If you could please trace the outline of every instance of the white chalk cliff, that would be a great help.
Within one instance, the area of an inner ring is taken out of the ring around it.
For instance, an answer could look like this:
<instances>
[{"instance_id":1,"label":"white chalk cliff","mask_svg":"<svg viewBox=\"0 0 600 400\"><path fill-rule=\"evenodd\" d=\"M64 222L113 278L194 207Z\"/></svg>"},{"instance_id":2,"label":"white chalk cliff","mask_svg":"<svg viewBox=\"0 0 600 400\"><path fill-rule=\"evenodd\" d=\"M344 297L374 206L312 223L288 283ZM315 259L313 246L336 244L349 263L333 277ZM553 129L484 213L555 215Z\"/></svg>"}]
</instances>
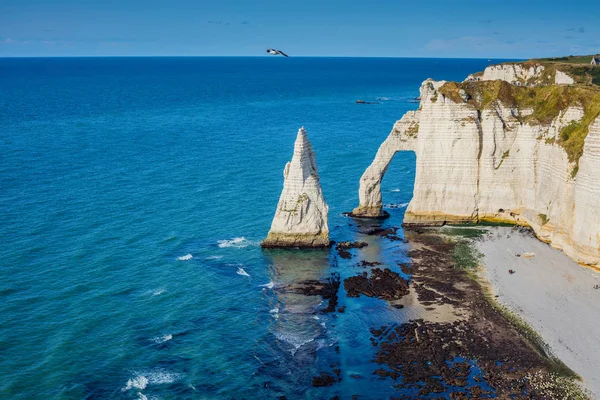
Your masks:
<instances>
[{"instance_id":1,"label":"white chalk cliff","mask_svg":"<svg viewBox=\"0 0 600 400\"><path fill-rule=\"evenodd\" d=\"M488 66L481 75L475 74L469 75L466 80L470 81L474 80L483 81L487 81L500 80L513 83L517 83L521 85L533 85L543 83L547 84L552 83L562 85L567 85L574 84L575 80L567 73L559 69L554 65L547 67L541 64L535 63L528 63L526 64L501 64Z\"/></svg>"},{"instance_id":2,"label":"white chalk cliff","mask_svg":"<svg viewBox=\"0 0 600 400\"><path fill-rule=\"evenodd\" d=\"M457 84L426 80L421 87L421 102L418 111L408 111L394 126L390 134L380 147L373 161L361 178L359 194L360 204L351 214L364 217L380 217L382 213L381 181L392 158L399 151L414 151L416 155L416 174L413 197L405 213L405 224L432 224L478 222L506 222L531 226L539 237L581 263L597 266L600 262L600 125L598 89L555 86L548 88L525 88L500 82L468 82ZM510 101L512 91L529 95L536 89L544 101L551 102L547 89L555 90L561 100L594 93L593 103L579 104L575 101L557 110L544 124L533 119L534 112L541 113L547 105L542 101L539 109L523 108ZM586 123L587 131L579 159L574 160L560 143L567 127L572 128ZM498 89L496 94L506 95L510 100L494 100L481 107L485 99L481 87ZM513 81L516 76L526 78L536 71L516 70L511 67L501 79ZM499 78L500 71L496 68L488 72ZM453 84L454 92L445 90Z\"/></svg>"},{"instance_id":3,"label":"white chalk cliff","mask_svg":"<svg viewBox=\"0 0 600 400\"><path fill-rule=\"evenodd\" d=\"M320 183L314 151L307 137L304 126L298 132L294 147L294 153L291 161L286 164L284 171L284 185L271 227L267 237L262 243L262 247L329 247L328 212L328 207L324 199Z\"/></svg>"}]
</instances>

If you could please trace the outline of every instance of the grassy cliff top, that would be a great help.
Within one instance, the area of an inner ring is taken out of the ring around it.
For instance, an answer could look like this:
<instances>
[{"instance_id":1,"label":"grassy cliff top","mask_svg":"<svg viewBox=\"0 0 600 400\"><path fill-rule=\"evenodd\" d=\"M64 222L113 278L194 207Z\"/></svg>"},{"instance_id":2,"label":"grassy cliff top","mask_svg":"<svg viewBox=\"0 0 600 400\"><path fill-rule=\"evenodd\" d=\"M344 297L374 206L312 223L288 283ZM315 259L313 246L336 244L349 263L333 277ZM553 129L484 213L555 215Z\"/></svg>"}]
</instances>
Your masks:
<instances>
[{"instance_id":1,"label":"grassy cliff top","mask_svg":"<svg viewBox=\"0 0 600 400\"><path fill-rule=\"evenodd\" d=\"M527 68L537 64L545 66L546 72L541 79L550 75L552 81L557 70L565 73L573 78L577 84L600 86L600 66L591 65L591 61L594 55L585 55L583 56L570 56L550 58L531 59L523 62L511 62L505 64L520 64ZM552 82L542 81L538 82L534 79L531 83L548 84ZM600 58L599 55L594 57Z\"/></svg>"},{"instance_id":2,"label":"grassy cliff top","mask_svg":"<svg viewBox=\"0 0 600 400\"><path fill-rule=\"evenodd\" d=\"M550 84L545 86L529 87L513 85L504 81L498 80L494 81L485 81L447 82L439 89L439 93L457 103L465 103L465 92L468 96L467 104L479 110L490 109L499 103L503 105L515 109L518 114L516 116L521 123L536 124L548 126L563 111L570 107L582 108L584 112L583 118L579 122L574 122L562 129L556 142L564 148L571 162L577 163L583 152L584 140L588 133L589 126L600 114L600 87L596 86L576 85L558 85ZM531 110L531 114L522 112L525 110Z\"/></svg>"},{"instance_id":3,"label":"grassy cliff top","mask_svg":"<svg viewBox=\"0 0 600 400\"><path fill-rule=\"evenodd\" d=\"M528 61L541 62L560 63L577 64L586 65L590 65L592 58L594 57L598 58L600 56L596 55L581 55L579 56L571 55L569 56L560 57L546 58L532 59Z\"/></svg>"}]
</instances>

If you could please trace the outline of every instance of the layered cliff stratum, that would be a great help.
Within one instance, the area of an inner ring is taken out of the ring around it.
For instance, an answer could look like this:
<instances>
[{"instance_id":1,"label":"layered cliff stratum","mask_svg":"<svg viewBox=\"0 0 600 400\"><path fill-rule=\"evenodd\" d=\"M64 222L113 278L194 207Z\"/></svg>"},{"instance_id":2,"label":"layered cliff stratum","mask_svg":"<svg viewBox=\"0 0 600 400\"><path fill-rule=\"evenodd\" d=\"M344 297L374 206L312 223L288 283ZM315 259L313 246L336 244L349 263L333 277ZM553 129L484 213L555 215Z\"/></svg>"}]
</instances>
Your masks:
<instances>
[{"instance_id":1,"label":"layered cliff stratum","mask_svg":"<svg viewBox=\"0 0 600 400\"><path fill-rule=\"evenodd\" d=\"M380 183L393 156L399 151L414 151L416 155L416 173L413 198L406 211L404 222L408 224L425 224L503 222L531 226L539 237L581 263L598 266L600 258L600 88L593 83L600 67L586 67L529 61L487 67L484 72L470 75L463 83L425 80L420 89L420 106L418 110L407 112L394 126L390 134L380 147L374 160L362 176L359 191L360 205L351 214L361 217L379 217L383 215Z\"/></svg>"},{"instance_id":2,"label":"layered cliff stratum","mask_svg":"<svg viewBox=\"0 0 600 400\"><path fill-rule=\"evenodd\" d=\"M311 144L308 139L304 126L298 132L294 147L294 153L291 161L287 163L284 169L284 185L271 227L267 237L262 243L262 247L329 247L328 208L323 196L314 152Z\"/></svg>"}]
</instances>

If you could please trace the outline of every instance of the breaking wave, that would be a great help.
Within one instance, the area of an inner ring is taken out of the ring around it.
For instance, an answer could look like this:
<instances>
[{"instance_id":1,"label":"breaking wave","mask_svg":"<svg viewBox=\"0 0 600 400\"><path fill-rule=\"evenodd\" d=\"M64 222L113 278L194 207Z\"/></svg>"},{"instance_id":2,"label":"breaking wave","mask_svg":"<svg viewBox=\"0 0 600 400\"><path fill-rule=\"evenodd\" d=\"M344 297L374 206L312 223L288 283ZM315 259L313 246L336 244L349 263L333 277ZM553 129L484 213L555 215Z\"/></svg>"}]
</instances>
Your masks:
<instances>
[{"instance_id":1,"label":"breaking wave","mask_svg":"<svg viewBox=\"0 0 600 400\"><path fill-rule=\"evenodd\" d=\"M250 277L250 276L243 268L239 267L236 272L237 272L238 275L247 276L245 277Z\"/></svg>"},{"instance_id":2,"label":"breaking wave","mask_svg":"<svg viewBox=\"0 0 600 400\"><path fill-rule=\"evenodd\" d=\"M279 332L274 335L278 340L289 344L294 347L290 351L293 357L297 351L301 347L305 345L314 341L314 338L306 339L294 334L282 332Z\"/></svg>"},{"instance_id":3,"label":"breaking wave","mask_svg":"<svg viewBox=\"0 0 600 400\"><path fill-rule=\"evenodd\" d=\"M188 253L189 254L187 254L183 256L178 257L177 259L181 261L186 261L192 259L193 257L192 255Z\"/></svg>"},{"instance_id":4,"label":"breaking wave","mask_svg":"<svg viewBox=\"0 0 600 400\"><path fill-rule=\"evenodd\" d=\"M140 372L134 372L135 376L127 381L126 386L120 390L124 392L133 389L143 390L149 385L156 385L169 384L175 382L181 378L182 374L167 371L160 369L154 370L138 373Z\"/></svg>"},{"instance_id":5,"label":"breaking wave","mask_svg":"<svg viewBox=\"0 0 600 400\"><path fill-rule=\"evenodd\" d=\"M158 344L163 343L172 339L173 338L172 334L166 334L166 335L155 337L151 339L149 339L153 342Z\"/></svg>"},{"instance_id":6,"label":"breaking wave","mask_svg":"<svg viewBox=\"0 0 600 400\"><path fill-rule=\"evenodd\" d=\"M271 289L274 287L274 282L270 281L270 282L266 284L262 284L258 286L261 287Z\"/></svg>"},{"instance_id":7,"label":"breaking wave","mask_svg":"<svg viewBox=\"0 0 600 400\"><path fill-rule=\"evenodd\" d=\"M133 388L139 389L141 390L145 389L148 384L148 378L142 375L138 375L133 378L131 378L127 381L126 386L121 390L123 391L127 391Z\"/></svg>"},{"instance_id":8,"label":"breaking wave","mask_svg":"<svg viewBox=\"0 0 600 400\"><path fill-rule=\"evenodd\" d=\"M233 247L238 248L242 248L246 247L251 243L244 237L238 237L228 240L218 240L218 247L223 248Z\"/></svg>"}]
</instances>

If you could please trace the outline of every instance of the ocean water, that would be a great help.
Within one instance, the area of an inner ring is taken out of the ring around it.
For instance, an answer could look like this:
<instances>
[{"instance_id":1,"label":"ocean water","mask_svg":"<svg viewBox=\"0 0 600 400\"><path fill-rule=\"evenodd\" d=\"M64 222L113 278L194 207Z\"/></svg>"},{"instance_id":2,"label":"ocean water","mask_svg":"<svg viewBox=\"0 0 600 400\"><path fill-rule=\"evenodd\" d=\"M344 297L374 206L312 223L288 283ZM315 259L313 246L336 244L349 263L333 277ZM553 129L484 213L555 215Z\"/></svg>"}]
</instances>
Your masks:
<instances>
[{"instance_id":1,"label":"ocean water","mask_svg":"<svg viewBox=\"0 0 600 400\"><path fill-rule=\"evenodd\" d=\"M399 393L392 383L372 375L375 368L369 328L404 321L411 311L394 309L382 300L346 297L342 284L339 306L347 306L344 313L323 314L321 299L283 292L277 288L307 279L326 279L336 272L342 279L363 271L351 265L362 259L381 262L397 271L397 262L407 261L402 243L360 234L360 224L341 215L358 204L357 190L360 177L396 120L406 111L419 106L413 101L424 78L459 80L491 63L487 60L460 59L258 58L116 58L0 59L0 397L15 399L202 399L323 398L359 396L378 399ZM332 240L366 240L369 244L350 261L339 259L333 251L262 251L259 245L269 228L282 186L282 168L291 157L296 131L304 125L315 150L324 193L330 208L330 227ZM399 226L414 183L414 153L397 153L383 182L384 203L397 205L384 225ZM341 380L330 387L311 387L312 377L333 367L339 367ZM379 104L355 104L357 98Z\"/></svg>"}]
</instances>

